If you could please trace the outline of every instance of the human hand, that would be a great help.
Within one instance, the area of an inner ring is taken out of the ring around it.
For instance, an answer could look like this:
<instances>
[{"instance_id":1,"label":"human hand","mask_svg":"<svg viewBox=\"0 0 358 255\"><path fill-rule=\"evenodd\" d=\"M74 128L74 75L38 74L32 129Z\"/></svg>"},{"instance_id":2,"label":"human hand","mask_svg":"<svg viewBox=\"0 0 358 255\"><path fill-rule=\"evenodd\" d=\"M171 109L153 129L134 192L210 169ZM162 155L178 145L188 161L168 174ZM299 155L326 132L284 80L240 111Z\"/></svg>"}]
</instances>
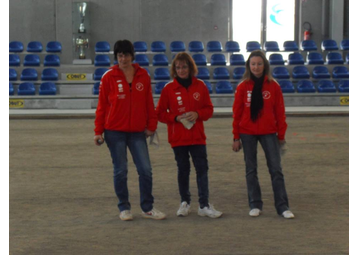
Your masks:
<instances>
[{"instance_id":1,"label":"human hand","mask_svg":"<svg viewBox=\"0 0 358 255\"><path fill-rule=\"evenodd\" d=\"M242 147L242 144L240 140L238 140L234 141L236 140L233 141L232 150L235 152L239 152Z\"/></svg>"},{"instance_id":2,"label":"human hand","mask_svg":"<svg viewBox=\"0 0 358 255\"><path fill-rule=\"evenodd\" d=\"M144 132L147 139L148 137L153 135L155 132L151 131L147 129L146 128Z\"/></svg>"},{"instance_id":3,"label":"human hand","mask_svg":"<svg viewBox=\"0 0 358 255\"><path fill-rule=\"evenodd\" d=\"M95 135L94 138L95 145L100 146L102 143L103 145L104 140L102 136L103 135Z\"/></svg>"},{"instance_id":4,"label":"human hand","mask_svg":"<svg viewBox=\"0 0 358 255\"><path fill-rule=\"evenodd\" d=\"M186 119L191 122L195 122L198 117L198 113L197 112L193 112L194 111L190 112L187 112L185 115Z\"/></svg>"}]
</instances>

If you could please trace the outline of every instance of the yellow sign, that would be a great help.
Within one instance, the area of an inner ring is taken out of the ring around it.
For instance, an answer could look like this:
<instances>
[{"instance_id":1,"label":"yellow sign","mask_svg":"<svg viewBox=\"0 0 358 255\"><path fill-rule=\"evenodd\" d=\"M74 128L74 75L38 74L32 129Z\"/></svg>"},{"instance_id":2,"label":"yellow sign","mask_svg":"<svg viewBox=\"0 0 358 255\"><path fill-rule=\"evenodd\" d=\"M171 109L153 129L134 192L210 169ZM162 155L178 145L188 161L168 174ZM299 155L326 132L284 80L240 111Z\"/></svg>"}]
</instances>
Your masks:
<instances>
[{"instance_id":1,"label":"yellow sign","mask_svg":"<svg viewBox=\"0 0 358 255\"><path fill-rule=\"evenodd\" d=\"M84 73L68 73L66 76L67 80L86 80L86 74Z\"/></svg>"},{"instance_id":2,"label":"yellow sign","mask_svg":"<svg viewBox=\"0 0 358 255\"><path fill-rule=\"evenodd\" d=\"M9 102L10 100L9 104L9 108L24 108L24 100L14 99L10 99Z\"/></svg>"},{"instance_id":3,"label":"yellow sign","mask_svg":"<svg viewBox=\"0 0 358 255\"><path fill-rule=\"evenodd\" d=\"M340 105L349 105L349 97L340 97Z\"/></svg>"}]
</instances>

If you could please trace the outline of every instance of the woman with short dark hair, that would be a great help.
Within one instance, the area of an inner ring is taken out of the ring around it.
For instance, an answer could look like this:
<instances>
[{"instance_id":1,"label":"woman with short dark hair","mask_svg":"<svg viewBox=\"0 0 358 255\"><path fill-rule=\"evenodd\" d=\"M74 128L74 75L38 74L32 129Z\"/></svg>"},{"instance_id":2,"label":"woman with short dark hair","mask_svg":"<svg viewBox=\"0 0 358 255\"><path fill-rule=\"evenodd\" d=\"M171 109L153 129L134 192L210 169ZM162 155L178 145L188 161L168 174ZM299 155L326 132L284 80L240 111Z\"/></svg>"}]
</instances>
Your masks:
<instances>
[{"instance_id":1,"label":"woman with short dark hair","mask_svg":"<svg viewBox=\"0 0 358 255\"><path fill-rule=\"evenodd\" d=\"M133 64L134 56L134 48L131 42L127 40L118 40L114 46L114 56L119 64L113 66L102 76L95 121L95 132L94 141L96 145L100 145L105 141L109 149L112 159L114 170L114 182L115 192L119 200L118 207L120 211L120 219L126 221L133 220L129 198L127 183L127 175L128 171L127 160L127 146L132 155L139 176L140 198L140 203L143 217L160 220L166 217L163 213L153 207L154 199L152 192L152 170L146 140L147 137L153 135L157 127L157 118L154 107L151 85L151 79L146 70L142 68L137 64Z\"/></svg>"},{"instance_id":2,"label":"woman with short dark hair","mask_svg":"<svg viewBox=\"0 0 358 255\"><path fill-rule=\"evenodd\" d=\"M261 197L261 191L257 174L257 145L259 141L265 154L271 178L274 193L275 205L277 213L285 218L294 218L293 214L289 209L288 199L285 187L284 178L281 165L280 147L284 146L285 142L285 135L287 127L286 121L284 101L281 89L279 85L271 76L269 63L262 51L257 50L251 53L246 63L246 70L241 83L237 86L235 94L235 100L233 106L233 133L234 137L232 147L233 151L237 152L243 147L246 170L246 178L250 210L249 215L255 217L261 215L263 204Z\"/></svg>"}]
</instances>

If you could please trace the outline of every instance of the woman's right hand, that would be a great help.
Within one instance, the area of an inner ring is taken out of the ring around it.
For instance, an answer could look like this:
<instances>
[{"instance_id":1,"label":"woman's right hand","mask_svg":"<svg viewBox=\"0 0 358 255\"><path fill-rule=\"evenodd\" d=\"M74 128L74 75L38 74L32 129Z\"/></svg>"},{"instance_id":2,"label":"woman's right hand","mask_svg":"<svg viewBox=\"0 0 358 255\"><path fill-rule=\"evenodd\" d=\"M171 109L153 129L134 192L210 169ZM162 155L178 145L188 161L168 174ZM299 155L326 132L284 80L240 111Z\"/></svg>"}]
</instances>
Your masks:
<instances>
[{"instance_id":1,"label":"woman's right hand","mask_svg":"<svg viewBox=\"0 0 358 255\"><path fill-rule=\"evenodd\" d=\"M104 140L102 136L103 135L95 135L94 138L95 145L100 146L102 143L103 145Z\"/></svg>"},{"instance_id":2,"label":"woman's right hand","mask_svg":"<svg viewBox=\"0 0 358 255\"><path fill-rule=\"evenodd\" d=\"M238 141L233 141L232 150L235 152L241 151L240 150L242 147L241 140L236 140Z\"/></svg>"}]
</instances>

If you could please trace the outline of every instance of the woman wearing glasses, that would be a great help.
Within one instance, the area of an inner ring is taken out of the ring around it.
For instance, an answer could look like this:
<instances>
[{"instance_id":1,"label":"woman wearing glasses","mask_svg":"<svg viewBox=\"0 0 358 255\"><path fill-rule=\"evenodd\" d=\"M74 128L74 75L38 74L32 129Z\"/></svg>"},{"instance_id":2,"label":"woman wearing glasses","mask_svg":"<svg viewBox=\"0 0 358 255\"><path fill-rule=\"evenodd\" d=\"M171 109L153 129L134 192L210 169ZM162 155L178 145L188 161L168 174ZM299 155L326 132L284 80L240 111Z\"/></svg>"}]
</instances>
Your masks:
<instances>
[{"instance_id":1,"label":"woman wearing glasses","mask_svg":"<svg viewBox=\"0 0 358 255\"><path fill-rule=\"evenodd\" d=\"M168 141L173 149L178 169L178 179L179 191L181 198L181 203L176 216L187 216L190 212L191 195L189 189L190 162L189 159L191 155L196 172L199 201L198 215L213 218L217 218L222 216L222 212L217 211L209 202L208 171L208 166L206 146L206 139L203 122L212 117L213 111L213 107L208 90L204 82L196 78L197 68L193 59L189 54L182 52L177 54L172 63L171 70L171 77L174 79L163 88L156 109L159 121L167 124L168 136Z\"/></svg>"}]
</instances>

